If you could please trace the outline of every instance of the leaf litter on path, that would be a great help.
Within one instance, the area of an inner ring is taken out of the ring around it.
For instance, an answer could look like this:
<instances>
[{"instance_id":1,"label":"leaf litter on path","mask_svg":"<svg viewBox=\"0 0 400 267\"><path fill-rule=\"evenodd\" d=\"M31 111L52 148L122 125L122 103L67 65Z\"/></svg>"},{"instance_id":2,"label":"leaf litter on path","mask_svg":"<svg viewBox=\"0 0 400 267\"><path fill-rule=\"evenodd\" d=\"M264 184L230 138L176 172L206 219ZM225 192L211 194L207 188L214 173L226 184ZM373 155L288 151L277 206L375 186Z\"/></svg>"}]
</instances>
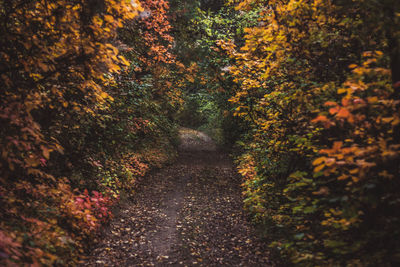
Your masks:
<instances>
[{"instance_id":1,"label":"leaf litter on path","mask_svg":"<svg viewBox=\"0 0 400 267\"><path fill-rule=\"evenodd\" d=\"M132 199L122 204L121 210L104 233L98 244L82 262L80 266L274 266L269 260L267 246L256 237L253 226L249 223L242 209L242 198L240 186L240 178L236 173L228 157L222 153L217 151L215 144L208 144L213 141L208 138L202 138L205 150L199 149L199 142L195 142L195 148L190 150L191 144L181 144L181 153L176 163L146 177L140 182ZM195 139L187 136L194 132L196 136L203 135L193 130L189 131L185 129L186 139L190 142Z\"/></svg>"}]
</instances>

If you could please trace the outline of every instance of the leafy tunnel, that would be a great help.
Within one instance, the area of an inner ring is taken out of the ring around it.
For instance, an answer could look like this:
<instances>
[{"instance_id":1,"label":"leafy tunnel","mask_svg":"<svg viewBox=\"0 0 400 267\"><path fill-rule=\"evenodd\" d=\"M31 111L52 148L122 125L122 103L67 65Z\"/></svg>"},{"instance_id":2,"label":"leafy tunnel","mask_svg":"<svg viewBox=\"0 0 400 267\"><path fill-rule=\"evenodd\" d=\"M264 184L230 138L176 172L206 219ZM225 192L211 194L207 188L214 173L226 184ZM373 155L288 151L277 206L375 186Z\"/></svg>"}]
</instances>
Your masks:
<instances>
[{"instance_id":1,"label":"leafy tunnel","mask_svg":"<svg viewBox=\"0 0 400 267\"><path fill-rule=\"evenodd\" d=\"M218 184L230 183L241 188L243 203L232 201L232 207L246 214L246 220L258 230L257 235L263 245L256 248L246 243L248 250L263 250L276 259L276 265L315 266L398 266L400 262L400 111L400 2L396 0L263 0L0 0L0 266L76 266L93 244L96 237L113 218L116 208L128 199L146 195L137 191L141 181L161 187L169 183L151 172L179 163L179 133L193 129L211 137L218 150L234 158L235 171L226 176L234 180L217 180L225 175L221 169L209 173ZM186 170L202 188L203 177ZM225 187L217 184L211 189L217 197ZM205 196L189 183L187 188ZM174 181L186 182L185 177L177 176ZM152 190L147 198L158 196ZM229 264L240 264L231 258ZM238 172L240 180L233 179ZM193 200L193 205L203 205Z\"/></svg>"}]
</instances>

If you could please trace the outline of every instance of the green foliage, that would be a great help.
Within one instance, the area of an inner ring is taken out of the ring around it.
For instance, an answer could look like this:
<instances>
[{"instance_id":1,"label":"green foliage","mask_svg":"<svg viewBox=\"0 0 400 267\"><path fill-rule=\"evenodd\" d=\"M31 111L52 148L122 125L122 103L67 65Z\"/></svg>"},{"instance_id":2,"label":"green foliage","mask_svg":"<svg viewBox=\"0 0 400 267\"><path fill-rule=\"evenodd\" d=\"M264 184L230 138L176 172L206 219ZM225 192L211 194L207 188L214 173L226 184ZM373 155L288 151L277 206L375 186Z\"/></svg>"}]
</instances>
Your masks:
<instances>
[{"instance_id":1,"label":"green foliage","mask_svg":"<svg viewBox=\"0 0 400 267\"><path fill-rule=\"evenodd\" d=\"M208 1L172 1L173 15L174 19L172 23L177 32L175 35L176 41L175 51L179 60L188 67L182 72L183 79L177 84L184 93L185 105L176 118L181 124L197 128L208 133L220 144L228 147L232 146L242 132L245 125L240 118L233 118L233 108L227 101L236 87L228 71L231 60L223 51L218 48L217 41L233 39L242 42L245 27L257 24L258 11L251 11L246 13L238 12L231 6L225 5L224 1L212 1L210 6L205 3Z\"/></svg>"},{"instance_id":2,"label":"green foliage","mask_svg":"<svg viewBox=\"0 0 400 267\"><path fill-rule=\"evenodd\" d=\"M206 133L210 136L219 144L223 144L224 138L222 131L223 123L225 120L224 115L217 103L212 95L206 92L199 92L197 93L193 93L188 95L185 101L185 105L182 111L177 114L177 120L181 126L197 129L202 131Z\"/></svg>"}]
</instances>

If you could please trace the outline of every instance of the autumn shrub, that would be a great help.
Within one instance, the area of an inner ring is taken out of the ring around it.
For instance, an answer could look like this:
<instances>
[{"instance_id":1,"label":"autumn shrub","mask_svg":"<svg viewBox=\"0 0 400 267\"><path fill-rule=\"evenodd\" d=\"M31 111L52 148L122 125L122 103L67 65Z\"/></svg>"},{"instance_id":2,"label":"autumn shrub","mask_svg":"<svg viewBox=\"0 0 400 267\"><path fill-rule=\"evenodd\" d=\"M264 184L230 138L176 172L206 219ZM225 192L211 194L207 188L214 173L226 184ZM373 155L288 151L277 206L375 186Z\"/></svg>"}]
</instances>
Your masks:
<instances>
[{"instance_id":1,"label":"autumn shrub","mask_svg":"<svg viewBox=\"0 0 400 267\"><path fill-rule=\"evenodd\" d=\"M121 190L130 192L137 178L142 176L153 166L160 166L174 155L175 126L169 115L180 103L179 92L175 92L171 82L171 75L166 74L167 64L172 64L172 56L168 54L170 44L157 40L160 36L171 44L172 38L168 33L170 27L165 17L168 7L165 3L150 1L132 1L116 1L112 0L96 1L0 1L0 63L1 68L0 85L2 97L0 107L1 178L0 185L0 265L10 266L21 265L43 266L62 265L76 265L81 254L90 244L100 227L112 217L111 208L117 203ZM154 9L159 16L143 17L139 14L144 9ZM136 32L127 39L123 32L133 28ZM145 42L147 49L141 49Z\"/></svg>"},{"instance_id":2,"label":"autumn shrub","mask_svg":"<svg viewBox=\"0 0 400 267\"><path fill-rule=\"evenodd\" d=\"M398 139L399 111L399 101L393 97L396 88L392 85L390 71L384 61L382 52L378 51L363 53L364 60L362 64L349 66L352 70L348 78L337 90L340 100L336 102L332 101L325 102L325 111L312 121L325 127L324 133L330 137L331 145L325 145L318 152L318 157L313 161L314 171L314 176L321 180L317 191L312 194L325 198L336 201L335 205L331 205L324 213L321 224L328 229L339 229L343 231L338 233L334 231L324 233L324 246L340 251L344 254L361 254L369 263L392 264L398 261L399 246L398 237L400 233L395 225L399 222L398 204L400 197L398 193L399 183L394 179L398 174L400 144ZM339 131L341 135L331 135Z\"/></svg>"},{"instance_id":3,"label":"autumn shrub","mask_svg":"<svg viewBox=\"0 0 400 267\"><path fill-rule=\"evenodd\" d=\"M373 1L267 1L242 1L237 8L243 10L262 9L258 25L246 29L243 46L232 40L222 40L218 43L234 60L230 72L240 87L229 100L236 106L236 115L246 120L251 127L239 143L245 152L237 158L239 172L243 175L244 206L261 226L267 241L288 262L302 266L396 266L399 261L399 232L397 228L399 218L398 147L398 91L399 7L396 1L385 1L379 4Z\"/></svg>"}]
</instances>

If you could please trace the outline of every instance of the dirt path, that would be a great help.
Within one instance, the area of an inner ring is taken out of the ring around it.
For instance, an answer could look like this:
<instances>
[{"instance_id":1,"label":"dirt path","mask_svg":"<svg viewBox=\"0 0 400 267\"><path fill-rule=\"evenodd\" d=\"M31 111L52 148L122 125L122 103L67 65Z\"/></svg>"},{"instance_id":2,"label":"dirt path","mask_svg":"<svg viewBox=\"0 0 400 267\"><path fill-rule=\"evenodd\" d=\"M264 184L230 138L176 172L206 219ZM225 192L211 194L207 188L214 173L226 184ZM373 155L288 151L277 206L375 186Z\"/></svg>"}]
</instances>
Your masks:
<instances>
[{"instance_id":1,"label":"dirt path","mask_svg":"<svg viewBox=\"0 0 400 267\"><path fill-rule=\"evenodd\" d=\"M114 219L98 245L82 266L238 266L271 266L266 253L265 245L254 237L252 228L242 211L242 199L240 189L240 179L236 174L227 156L217 151L211 139L202 133L186 129L182 129L181 134L182 144L180 148L180 156L175 164L149 176L139 185L132 201L124 204L118 217Z\"/></svg>"}]
</instances>

